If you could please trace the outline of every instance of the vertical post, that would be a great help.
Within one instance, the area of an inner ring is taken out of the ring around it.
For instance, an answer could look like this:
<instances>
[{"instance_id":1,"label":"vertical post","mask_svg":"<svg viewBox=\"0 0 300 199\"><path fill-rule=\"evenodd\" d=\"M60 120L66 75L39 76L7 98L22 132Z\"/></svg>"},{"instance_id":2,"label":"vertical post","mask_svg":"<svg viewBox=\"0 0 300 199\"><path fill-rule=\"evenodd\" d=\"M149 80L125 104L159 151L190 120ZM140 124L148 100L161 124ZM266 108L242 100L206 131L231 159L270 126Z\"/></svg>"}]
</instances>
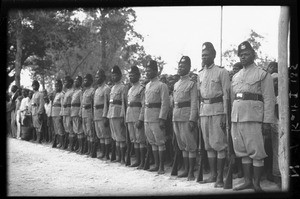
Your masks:
<instances>
[{"instance_id":1,"label":"vertical post","mask_svg":"<svg viewBox=\"0 0 300 199\"><path fill-rule=\"evenodd\" d=\"M221 24L220 37L220 66L224 66L222 64L222 37L223 23L223 6L221 6L221 22L220 26Z\"/></svg>"},{"instance_id":2,"label":"vertical post","mask_svg":"<svg viewBox=\"0 0 300 199\"><path fill-rule=\"evenodd\" d=\"M288 55L289 47L288 43L289 39L289 8L286 6L282 6L280 12L279 22L278 45L278 71L279 75L278 80L278 87L279 101L278 99L279 107L279 165L282 181L282 191L288 191L289 185L289 134L289 94L288 96L289 88L288 67L289 53Z\"/></svg>"}]
</instances>

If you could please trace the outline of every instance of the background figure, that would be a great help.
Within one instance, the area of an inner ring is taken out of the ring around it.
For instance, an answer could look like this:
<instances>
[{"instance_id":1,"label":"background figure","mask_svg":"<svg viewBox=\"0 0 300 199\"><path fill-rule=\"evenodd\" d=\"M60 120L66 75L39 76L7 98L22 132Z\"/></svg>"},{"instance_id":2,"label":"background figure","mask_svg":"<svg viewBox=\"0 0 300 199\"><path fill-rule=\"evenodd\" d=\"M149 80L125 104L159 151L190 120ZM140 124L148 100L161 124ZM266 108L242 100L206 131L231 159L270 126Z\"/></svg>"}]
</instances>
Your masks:
<instances>
[{"instance_id":1,"label":"background figure","mask_svg":"<svg viewBox=\"0 0 300 199\"><path fill-rule=\"evenodd\" d=\"M6 93L6 114L7 130L7 136L11 137L11 117L12 105L11 107L12 102L11 102L9 93Z\"/></svg>"},{"instance_id":2,"label":"background figure","mask_svg":"<svg viewBox=\"0 0 300 199\"><path fill-rule=\"evenodd\" d=\"M11 136L12 138L16 138L17 134L17 130L16 115L16 99L18 98L19 94L19 90L18 86L14 85L11 88L11 93L12 93L10 106L11 108Z\"/></svg>"},{"instance_id":3,"label":"background figure","mask_svg":"<svg viewBox=\"0 0 300 199\"><path fill-rule=\"evenodd\" d=\"M230 81L232 81L232 77L239 71L244 67L242 66L241 62L238 62L234 64L232 69L233 70L229 72Z\"/></svg>"},{"instance_id":4,"label":"background figure","mask_svg":"<svg viewBox=\"0 0 300 199\"><path fill-rule=\"evenodd\" d=\"M15 108L16 113L16 117L17 131L17 137L15 138L20 139L21 139L21 119L20 115L21 117L20 110L21 102L23 98L22 91L23 89L20 88L18 92L19 92L18 97L16 100L16 110Z\"/></svg>"},{"instance_id":5,"label":"background figure","mask_svg":"<svg viewBox=\"0 0 300 199\"><path fill-rule=\"evenodd\" d=\"M30 101L29 97L28 96L28 89L22 89L22 94L23 98L20 105L19 112L20 116L18 117L21 119L19 119L21 126L21 138L24 138L23 134L28 134L28 132L24 132L29 130L29 125L31 124L27 121L26 120L30 120L30 118L28 116L28 108ZM24 127L25 125L25 129ZM28 137L27 135L26 137ZM25 123L24 121L25 120ZM30 124L27 124L28 123Z\"/></svg>"},{"instance_id":6,"label":"background figure","mask_svg":"<svg viewBox=\"0 0 300 199\"><path fill-rule=\"evenodd\" d=\"M48 139L47 137L48 143L51 143L52 142L53 134L54 132L51 114L52 114L52 106L53 98L52 93L50 93L46 96L44 96L44 100L45 102L44 106L45 112L47 119L46 127L47 129ZM51 98L52 100L49 99Z\"/></svg>"}]
</instances>

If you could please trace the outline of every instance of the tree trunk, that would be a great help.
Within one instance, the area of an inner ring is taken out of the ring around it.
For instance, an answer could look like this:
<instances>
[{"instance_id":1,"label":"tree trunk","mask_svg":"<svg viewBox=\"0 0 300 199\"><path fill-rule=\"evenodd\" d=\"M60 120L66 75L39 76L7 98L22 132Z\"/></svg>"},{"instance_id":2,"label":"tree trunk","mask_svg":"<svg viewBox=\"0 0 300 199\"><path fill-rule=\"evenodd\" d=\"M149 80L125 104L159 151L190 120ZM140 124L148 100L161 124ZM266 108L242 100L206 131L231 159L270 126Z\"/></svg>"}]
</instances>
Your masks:
<instances>
[{"instance_id":1,"label":"tree trunk","mask_svg":"<svg viewBox=\"0 0 300 199\"><path fill-rule=\"evenodd\" d=\"M19 88L20 86L20 77L21 69L22 49L23 42L22 27L22 11L18 11L17 25L16 42L16 47L17 49L15 59L15 83Z\"/></svg>"},{"instance_id":2,"label":"tree trunk","mask_svg":"<svg viewBox=\"0 0 300 199\"><path fill-rule=\"evenodd\" d=\"M281 7L279 22L278 44L278 71L279 75L278 80L278 85L279 101L278 99L279 107L279 165L282 181L282 191L288 191L289 183L289 146L288 142L289 138L289 96L288 92L289 92L288 63L289 56L288 53L289 49L288 45L289 31L289 9L286 5Z\"/></svg>"}]
</instances>

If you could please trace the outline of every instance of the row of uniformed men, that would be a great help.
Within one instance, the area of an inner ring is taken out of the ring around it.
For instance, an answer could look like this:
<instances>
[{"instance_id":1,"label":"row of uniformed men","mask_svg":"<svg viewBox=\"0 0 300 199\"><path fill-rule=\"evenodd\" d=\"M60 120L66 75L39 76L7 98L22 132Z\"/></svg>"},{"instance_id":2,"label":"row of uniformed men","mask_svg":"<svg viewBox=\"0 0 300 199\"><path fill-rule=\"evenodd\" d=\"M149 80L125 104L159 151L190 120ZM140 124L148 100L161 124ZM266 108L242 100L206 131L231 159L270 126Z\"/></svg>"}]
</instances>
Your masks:
<instances>
[{"instance_id":1,"label":"row of uniformed men","mask_svg":"<svg viewBox=\"0 0 300 199\"><path fill-rule=\"evenodd\" d=\"M197 148L197 135L196 126L199 122L210 166L211 176L200 183L214 183L215 188L224 187L223 174L226 152L228 146L225 129L228 112L228 104L232 105L231 118L231 132L235 154L242 159L245 183L233 189L238 190L253 188L257 191L261 191L260 180L266 155L264 148L262 129L268 129L273 121L274 113L274 104L275 98L272 79L268 73L255 65L255 52L248 42L241 43L238 47L238 53L243 69L233 76L232 83L230 81L228 71L221 67L214 64L216 52L211 42L205 42L202 46L202 69L198 76L197 84L189 79L191 63L189 56L184 56L179 60L178 71L180 79L174 86L172 106L170 106L169 90L166 84L159 81L157 63L151 60L146 67L146 76L150 81L145 88L139 83L140 73L136 66L131 67L129 78L132 85L128 92L126 86L121 83L122 73L118 66L114 66L111 72L114 85L111 89L105 83L105 72L101 69L96 73L95 80L98 86L96 89L92 87L93 79L91 74L85 75L83 79L84 92L80 89L82 81L80 76L76 77L73 90L71 77L64 78L64 83L67 90L65 94L61 93L63 83L58 79L55 84L56 92L52 108L52 116L56 135L59 139L59 145L62 146L65 138L64 129L70 140L70 149L73 150L74 144L74 136L77 135L79 146L78 152L82 153L87 145L87 154L95 157L98 138L102 154L100 158L109 159L111 137L114 142L112 149L117 151L119 155L116 161L124 164L125 158L126 124L128 128L130 139L134 144L137 160L132 166L142 169L145 163L146 143L151 143L155 164L149 171L157 171L159 175L164 173L165 143L166 139L165 124L170 107L173 107L172 121L176 139L184 160L185 168L183 173L178 177L186 177L190 180L194 180L194 170ZM32 101L33 108L32 112L34 125L39 134L41 125L39 118L43 98L39 92L35 92ZM232 103L227 103L231 96ZM251 170L253 165L253 180ZM53 147L57 146L54 141Z\"/></svg>"}]
</instances>

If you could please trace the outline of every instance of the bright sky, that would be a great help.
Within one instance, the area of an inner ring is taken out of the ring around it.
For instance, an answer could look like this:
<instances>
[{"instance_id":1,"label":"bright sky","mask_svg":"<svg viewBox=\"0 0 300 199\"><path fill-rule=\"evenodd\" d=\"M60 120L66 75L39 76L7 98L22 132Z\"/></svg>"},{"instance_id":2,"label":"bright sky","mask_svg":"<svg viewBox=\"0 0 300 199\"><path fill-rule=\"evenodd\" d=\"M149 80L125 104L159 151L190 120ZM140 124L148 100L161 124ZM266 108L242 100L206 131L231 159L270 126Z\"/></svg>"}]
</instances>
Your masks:
<instances>
[{"instance_id":1,"label":"bright sky","mask_svg":"<svg viewBox=\"0 0 300 199\"><path fill-rule=\"evenodd\" d=\"M161 56L166 63L163 73L172 74L176 73L175 67L177 67L178 62L182 55L188 55L191 59L192 65L192 69L201 67L201 47L204 42L209 41L213 44L217 52L215 63L220 65L221 17L221 6L195 6L193 7L135 7L137 18L135 25L135 30L144 36L144 41L143 46L145 47L146 53L157 56ZM265 42L262 47L263 52L271 58L277 59L277 54L278 22L280 10L280 6L224 6L223 11L222 50L223 52L232 45L238 46L242 41L247 40L251 29L265 37Z\"/></svg>"},{"instance_id":2,"label":"bright sky","mask_svg":"<svg viewBox=\"0 0 300 199\"><path fill-rule=\"evenodd\" d=\"M188 55L191 59L192 65L192 69L201 67L201 47L204 42L209 41L213 44L217 52L215 63L220 65L221 20L221 6L198 6L188 7L134 7L137 16L137 20L134 26L135 30L144 36L144 41L142 44L149 55L161 56L166 63L164 67L163 73L171 74L175 74L178 62L182 55ZM271 58L277 59L278 44L277 40L278 36L278 22L280 10L280 6L224 6L223 11L222 50L223 52L232 45L236 46L248 38L251 29L265 37L262 48L263 52ZM31 87L31 81L28 71L22 71L21 80L21 84L27 87Z\"/></svg>"}]
</instances>

